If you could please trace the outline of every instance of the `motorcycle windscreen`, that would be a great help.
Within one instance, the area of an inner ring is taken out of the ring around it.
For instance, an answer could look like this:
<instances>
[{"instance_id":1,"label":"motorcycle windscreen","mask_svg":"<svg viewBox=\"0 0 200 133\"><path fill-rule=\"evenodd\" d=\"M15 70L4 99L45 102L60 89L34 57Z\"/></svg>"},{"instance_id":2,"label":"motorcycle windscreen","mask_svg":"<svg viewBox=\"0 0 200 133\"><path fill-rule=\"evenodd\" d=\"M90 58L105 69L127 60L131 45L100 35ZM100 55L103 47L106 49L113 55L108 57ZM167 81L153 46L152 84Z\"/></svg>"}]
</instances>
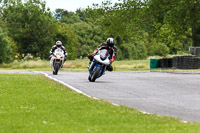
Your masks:
<instances>
[{"instance_id":1,"label":"motorcycle windscreen","mask_svg":"<svg viewBox=\"0 0 200 133\"><path fill-rule=\"evenodd\" d=\"M100 50L100 57L103 61L104 60L108 57L109 54L107 49L104 49Z\"/></svg>"},{"instance_id":2,"label":"motorcycle windscreen","mask_svg":"<svg viewBox=\"0 0 200 133\"><path fill-rule=\"evenodd\" d=\"M62 56L64 53L62 49L58 48L55 50L55 55L58 56Z\"/></svg>"}]
</instances>

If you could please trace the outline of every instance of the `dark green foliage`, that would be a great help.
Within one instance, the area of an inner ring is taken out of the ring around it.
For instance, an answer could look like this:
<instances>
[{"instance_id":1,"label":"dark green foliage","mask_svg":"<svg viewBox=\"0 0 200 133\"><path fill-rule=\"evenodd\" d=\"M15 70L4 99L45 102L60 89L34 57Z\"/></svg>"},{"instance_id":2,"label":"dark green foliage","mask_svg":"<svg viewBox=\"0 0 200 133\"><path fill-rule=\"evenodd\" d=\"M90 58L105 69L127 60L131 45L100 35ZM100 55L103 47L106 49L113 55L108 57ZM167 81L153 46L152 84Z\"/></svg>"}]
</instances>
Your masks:
<instances>
[{"instance_id":1,"label":"dark green foliage","mask_svg":"<svg viewBox=\"0 0 200 133\"><path fill-rule=\"evenodd\" d=\"M53 28L51 13L47 11L45 11L45 6L44 2L36 1L29 0L29 1L23 4L21 1L13 1L7 4L10 4L5 8L2 10L4 11L3 18L5 21L8 28L9 34L17 43L17 51L21 54L26 54L30 53L35 56L37 56L43 58L47 57L47 52L46 54L47 48L52 46L51 45L53 38L52 38L54 33Z\"/></svg>"},{"instance_id":2,"label":"dark green foliage","mask_svg":"<svg viewBox=\"0 0 200 133\"><path fill-rule=\"evenodd\" d=\"M75 49L77 49L81 46L80 45L78 42L77 35L74 33L73 28L68 25L64 23L57 22L55 25L56 25L56 29L55 33L56 37L55 35L55 40L61 40L66 49L68 53L68 59L76 59L77 57L78 51ZM55 46L55 41L54 44Z\"/></svg>"},{"instance_id":3,"label":"dark green foliage","mask_svg":"<svg viewBox=\"0 0 200 133\"><path fill-rule=\"evenodd\" d=\"M78 15L77 15L73 12L68 12L67 10L61 9L57 9L56 8L55 13L54 15L56 19L63 23L69 24L73 24L81 21Z\"/></svg>"},{"instance_id":4,"label":"dark green foliage","mask_svg":"<svg viewBox=\"0 0 200 133\"><path fill-rule=\"evenodd\" d=\"M78 50L77 56L80 57L80 56L85 57L87 57L87 55L92 53L101 43L105 41L104 36L104 34L99 26L95 26L94 24L90 23L89 24L85 22L80 22L82 23L75 23L73 26L73 27L75 31L78 36L78 40L80 44L80 47L76 50Z\"/></svg>"},{"instance_id":5,"label":"dark green foliage","mask_svg":"<svg viewBox=\"0 0 200 133\"><path fill-rule=\"evenodd\" d=\"M29 0L26 2L22 2L22 0L5 0L0 3L2 4L0 11L1 16L0 27L4 31L8 32L8 35L4 34L3 38L8 36L9 40L14 40L13 44L16 44L16 51L20 55L27 54L29 53L35 57L40 57L44 59L47 59L49 55L49 51L57 40L61 40L69 53L68 59L73 59L82 57L86 57L90 53L109 37L115 38L118 50L117 59L144 59L148 56L156 55L165 56L168 54L176 54L180 52L187 52L189 46L200 46L200 0L119 0L118 3L112 4L110 0L104 1L101 5L95 4L91 7L84 9L79 8L74 12L70 12L64 9L56 9L56 11L52 13L47 9L44 0ZM13 46L8 45L13 50ZM15 52L12 52L14 57Z\"/></svg>"},{"instance_id":6,"label":"dark green foliage","mask_svg":"<svg viewBox=\"0 0 200 133\"><path fill-rule=\"evenodd\" d=\"M145 47L140 43L125 43L121 45L119 50L118 51L118 59L128 59L132 60L139 59L146 59L147 57L147 51Z\"/></svg>"},{"instance_id":7,"label":"dark green foliage","mask_svg":"<svg viewBox=\"0 0 200 133\"><path fill-rule=\"evenodd\" d=\"M200 2L196 0L161 0L126 0L124 1L120 0L118 4L112 5L109 3L112 1L108 1L100 6L97 5L92 8L92 10L87 9L89 15L94 21L96 17L101 19L100 23L105 31L107 36L113 35L116 38L121 38L121 42L117 44L119 48L123 48L121 50L128 46L123 45L123 47L121 47L122 43L129 44L130 43L137 44L138 40L147 50L147 55L160 55L164 56L170 53L175 54L180 51L187 51L189 46L194 45L196 46L200 44L200 37L199 29L200 25L199 21L200 15L198 12L200 11ZM126 55L127 53L121 58L130 58L130 54Z\"/></svg>"},{"instance_id":8,"label":"dark green foliage","mask_svg":"<svg viewBox=\"0 0 200 133\"><path fill-rule=\"evenodd\" d=\"M45 9L45 2L44 2L40 0L29 0L25 3L24 3L20 0L16 1L8 1L5 5L4 3L3 14L3 19L5 22L9 32L8 31L10 37L12 37L17 44L17 52L21 55L25 55L29 54L29 53L35 57L40 57L43 59L48 59L50 50L57 40L61 40L68 50L69 55L68 59L75 59L76 57L76 47L78 47L78 43L75 36L77 36L73 33L73 29L68 26L65 24L60 23L53 17L51 12ZM64 13L68 13L67 11Z\"/></svg>"},{"instance_id":9,"label":"dark green foliage","mask_svg":"<svg viewBox=\"0 0 200 133\"><path fill-rule=\"evenodd\" d=\"M4 62L7 63L8 63L13 60L13 54L14 56L13 52L14 52L13 48L15 44L14 43L11 39L11 38L8 37L4 31L0 28L0 64Z\"/></svg>"}]
</instances>

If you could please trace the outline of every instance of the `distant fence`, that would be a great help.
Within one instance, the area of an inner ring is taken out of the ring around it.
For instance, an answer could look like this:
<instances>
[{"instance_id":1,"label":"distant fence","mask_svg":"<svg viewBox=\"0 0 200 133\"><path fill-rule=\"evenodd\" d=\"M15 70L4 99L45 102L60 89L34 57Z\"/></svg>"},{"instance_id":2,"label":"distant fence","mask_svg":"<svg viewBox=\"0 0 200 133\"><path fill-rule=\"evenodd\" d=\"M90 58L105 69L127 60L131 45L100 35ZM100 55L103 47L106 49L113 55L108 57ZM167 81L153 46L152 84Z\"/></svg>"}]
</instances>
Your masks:
<instances>
[{"instance_id":1,"label":"distant fence","mask_svg":"<svg viewBox=\"0 0 200 133\"><path fill-rule=\"evenodd\" d=\"M182 69L200 69L200 58L192 56L176 56L172 58L156 59L150 59L150 66L151 70L153 68L167 68Z\"/></svg>"}]
</instances>

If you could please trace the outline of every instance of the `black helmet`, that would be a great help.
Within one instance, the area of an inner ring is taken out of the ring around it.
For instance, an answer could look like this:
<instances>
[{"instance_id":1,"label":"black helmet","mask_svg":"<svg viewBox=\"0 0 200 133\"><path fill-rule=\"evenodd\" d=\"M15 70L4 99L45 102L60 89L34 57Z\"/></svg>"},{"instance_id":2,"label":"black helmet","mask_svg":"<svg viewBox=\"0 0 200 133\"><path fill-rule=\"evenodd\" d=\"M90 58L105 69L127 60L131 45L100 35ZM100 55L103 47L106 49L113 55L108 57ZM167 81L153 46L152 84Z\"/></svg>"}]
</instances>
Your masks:
<instances>
[{"instance_id":1,"label":"black helmet","mask_svg":"<svg viewBox=\"0 0 200 133\"><path fill-rule=\"evenodd\" d=\"M62 46L62 42L61 41L57 41L56 44L57 47L61 47Z\"/></svg>"},{"instance_id":2,"label":"black helmet","mask_svg":"<svg viewBox=\"0 0 200 133\"><path fill-rule=\"evenodd\" d=\"M113 47L115 42L113 38L108 38L106 41L106 43L109 45L107 46Z\"/></svg>"}]
</instances>

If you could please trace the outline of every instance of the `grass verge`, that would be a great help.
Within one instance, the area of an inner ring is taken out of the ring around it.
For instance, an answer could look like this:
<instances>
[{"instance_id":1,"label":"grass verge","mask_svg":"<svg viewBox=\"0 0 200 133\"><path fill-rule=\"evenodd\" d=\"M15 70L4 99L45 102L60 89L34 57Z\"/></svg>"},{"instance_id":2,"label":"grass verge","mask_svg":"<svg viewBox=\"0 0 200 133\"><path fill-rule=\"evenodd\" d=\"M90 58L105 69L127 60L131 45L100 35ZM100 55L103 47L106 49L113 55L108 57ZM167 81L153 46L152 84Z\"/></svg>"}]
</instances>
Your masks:
<instances>
[{"instance_id":1,"label":"grass verge","mask_svg":"<svg viewBox=\"0 0 200 133\"><path fill-rule=\"evenodd\" d=\"M51 133L55 132L56 133L64 132L69 133L84 133L88 132L111 133L160 133L195 133L200 132L200 124L194 123L184 123L174 118L168 117L160 117L153 114L150 115L141 113L133 109L123 106L118 107L102 100L95 100L74 92L61 85L54 82L41 75L28 75L6 74L0 74L0 102L1 100L0 109L0 131L4 133L16 132L17 133L42 133L46 132Z\"/></svg>"},{"instance_id":2,"label":"grass verge","mask_svg":"<svg viewBox=\"0 0 200 133\"><path fill-rule=\"evenodd\" d=\"M49 61L41 60L36 61L32 60L26 61L17 61L17 60L12 63L8 64L0 64L0 70L20 70L24 69L28 70L51 71L51 67L50 66ZM113 63L114 71L144 71L149 70L149 60L127 60L125 61L116 61ZM67 60L64 65L64 67L60 70L63 71L86 71L88 70L87 67L89 63L89 60L87 59L78 59L74 60Z\"/></svg>"}]
</instances>

